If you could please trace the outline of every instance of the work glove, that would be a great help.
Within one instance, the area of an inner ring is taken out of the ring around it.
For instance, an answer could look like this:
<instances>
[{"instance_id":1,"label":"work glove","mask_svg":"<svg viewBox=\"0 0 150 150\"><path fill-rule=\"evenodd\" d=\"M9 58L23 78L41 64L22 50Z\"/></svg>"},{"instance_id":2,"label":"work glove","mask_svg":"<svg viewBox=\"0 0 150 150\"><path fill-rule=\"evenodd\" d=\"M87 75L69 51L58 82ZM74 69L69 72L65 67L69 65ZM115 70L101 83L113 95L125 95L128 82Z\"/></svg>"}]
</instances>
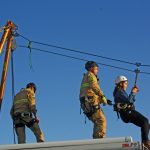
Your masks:
<instances>
[{"instance_id":1,"label":"work glove","mask_svg":"<svg viewBox=\"0 0 150 150\"><path fill-rule=\"evenodd\" d=\"M107 105L107 100L105 96L103 96L102 99L101 99L104 106Z\"/></svg>"},{"instance_id":2,"label":"work glove","mask_svg":"<svg viewBox=\"0 0 150 150\"><path fill-rule=\"evenodd\" d=\"M112 101L107 99L107 104L111 106L113 105Z\"/></svg>"},{"instance_id":3,"label":"work glove","mask_svg":"<svg viewBox=\"0 0 150 150\"><path fill-rule=\"evenodd\" d=\"M36 115L35 117L35 122L38 123L39 123L39 119Z\"/></svg>"}]
</instances>

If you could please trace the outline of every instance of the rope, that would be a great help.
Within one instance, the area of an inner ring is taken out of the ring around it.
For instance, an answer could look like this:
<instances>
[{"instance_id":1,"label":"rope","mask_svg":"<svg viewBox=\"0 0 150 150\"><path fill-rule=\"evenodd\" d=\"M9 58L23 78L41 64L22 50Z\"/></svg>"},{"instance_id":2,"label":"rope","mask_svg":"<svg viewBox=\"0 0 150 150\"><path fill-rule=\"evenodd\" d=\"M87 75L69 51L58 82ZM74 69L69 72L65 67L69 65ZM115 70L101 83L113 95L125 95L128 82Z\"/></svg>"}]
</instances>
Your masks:
<instances>
[{"instance_id":1,"label":"rope","mask_svg":"<svg viewBox=\"0 0 150 150\"><path fill-rule=\"evenodd\" d=\"M29 50L29 65L30 69L34 71L32 63L32 48L31 50L32 45L32 41L28 38L27 38L20 34L16 32L15 32L14 36L18 37L19 36L28 41L28 46L27 47Z\"/></svg>"},{"instance_id":2,"label":"rope","mask_svg":"<svg viewBox=\"0 0 150 150\"><path fill-rule=\"evenodd\" d=\"M73 52L87 55L96 57L105 59L118 62L125 63L131 65L138 66L136 65L146 67L150 67L150 65L146 65L139 63L136 62L136 63L131 62L118 59L107 57L100 55L90 53L77 50L63 47L62 46L58 46L49 44L36 41L33 41L26 37L18 33L17 33L19 36L28 41L31 41L32 43L39 44L45 46L47 46L59 49Z\"/></svg>"},{"instance_id":3,"label":"rope","mask_svg":"<svg viewBox=\"0 0 150 150\"><path fill-rule=\"evenodd\" d=\"M29 65L31 70L35 70L33 69L32 60L32 42L30 40L28 44L29 54Z\"/></svg>"},{"instance_id":4,"label":"rope","mask_svg":"<svg viewBox=\"0 0 150 150\"><path fill-rule=\"evenodd\" d=\"M13 100L15 95L15 91L14 78L14 63L13 54L13 50L11 50L11 66L12 80L12 102ZM14 123L13 121L13 132L14 144L16 144L15 132ZM14 110L13 111L14 113Z\"/></svg>"},{"instance_id":5,"label":"rope","mask_svg":"<svg viewBox=\"0 0 150 150\"><path fill-rule=\"evenodd\" d=\"M145 150L149 150L149 148L147 148L143 143L142 145L142 149Z\"/></svg>"}]
</instances>

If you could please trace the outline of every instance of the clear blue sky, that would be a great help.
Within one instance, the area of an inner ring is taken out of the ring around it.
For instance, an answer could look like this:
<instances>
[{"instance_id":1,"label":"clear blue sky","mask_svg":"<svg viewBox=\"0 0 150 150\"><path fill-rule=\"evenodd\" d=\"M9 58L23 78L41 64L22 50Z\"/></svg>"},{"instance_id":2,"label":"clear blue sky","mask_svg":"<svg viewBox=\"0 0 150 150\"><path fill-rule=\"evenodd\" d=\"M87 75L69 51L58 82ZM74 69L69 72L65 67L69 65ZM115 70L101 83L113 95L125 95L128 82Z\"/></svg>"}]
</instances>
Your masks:
<instances>
[{"instance_id":1,"label":"clear blue sky","mask_svg":"<svg viewBox=\"0 0 150 150\"><path fill-rule=\"evenodd\" d=\"M149 60L150 50L150 0L143 1L139 0L72 0L31 0L29 1L21 0L6 1L2 0L0 6L0 27L4 26L9 19L18 25L19 32L33 40L80 50L109 57L120 59L133 62L140 62L144 64L150 64L150 58ZM34 71L30 70L29 65L29 50L17 47L14 55L15 63L15 92L17 92L29 82L32 81L36 83L38 88L36 94L38 113L40 120L40 126L44 133L45 137L45 141L56 141L80 139L87 139L92 138L93 125L88 120L86 126L84 123L84 116L79 114L80 107L78 98L81 79L85 71L84 66L84 62L63 57L32 51L32 60ZM9 113L12 104L11 89L11 71L10 64L6 82L5 94L3 101L2 111L0 115L0 144L13 144L12 123ZM140 129L130 124L124 124L121 120L117 120L116 114L110 106L103 107L107 120L107 137L115 137L131 135L135 140L140 140ZM103 66L100 66L100 70L99 74L100 80L100 85L105 94L108 98L113 100L112 94L114 87L114 81L117 75L123 74L129 78L129 84L128 93L133 85L135 74L128 72ZM136 108L150 119L149 105L150 106L149 90L150 75L139 75L138 85L141 91L137 94ZM134 70L135 67L98 58L71 53L56 49L33 44L33 46L47 50L64 53L70 55L100 62L120 66ZM35 142L34 136L27 128L27 142ZM17 37L17 45L27 45L26 41L19 37ZM2 68L4 54L0 55L0 72ZM140 67L142 71L150 72L150 68Z\"/></svg>"}]
</instances>

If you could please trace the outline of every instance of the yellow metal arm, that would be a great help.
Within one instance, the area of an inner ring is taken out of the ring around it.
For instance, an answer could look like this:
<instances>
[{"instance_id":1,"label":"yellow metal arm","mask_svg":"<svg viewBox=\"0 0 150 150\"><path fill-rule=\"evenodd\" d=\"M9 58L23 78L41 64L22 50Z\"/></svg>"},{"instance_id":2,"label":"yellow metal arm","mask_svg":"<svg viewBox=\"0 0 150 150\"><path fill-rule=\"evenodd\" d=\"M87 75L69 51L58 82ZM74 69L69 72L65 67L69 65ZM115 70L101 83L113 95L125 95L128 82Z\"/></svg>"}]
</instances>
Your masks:
<instances>
[{"instance_id":1,"label":"yellow metal arm","mask_svg":"<svg viewBox=\"0 0 150 150\"><path fill-rule=\"evenodd\" d=\"M6 41L6 39L8 39L7 44L5 57L3 65L2 75L1 79L0 90L0 109L1 111L2 100L3 98L5 85L7 73L8 67L10 56L12 44L13 36L13 32L15 28L15 25L10 21L8 21L6 27L5 25L5 30L0 43L0 53L1 53L3 48Z\"/></svg>"}]
</instances>

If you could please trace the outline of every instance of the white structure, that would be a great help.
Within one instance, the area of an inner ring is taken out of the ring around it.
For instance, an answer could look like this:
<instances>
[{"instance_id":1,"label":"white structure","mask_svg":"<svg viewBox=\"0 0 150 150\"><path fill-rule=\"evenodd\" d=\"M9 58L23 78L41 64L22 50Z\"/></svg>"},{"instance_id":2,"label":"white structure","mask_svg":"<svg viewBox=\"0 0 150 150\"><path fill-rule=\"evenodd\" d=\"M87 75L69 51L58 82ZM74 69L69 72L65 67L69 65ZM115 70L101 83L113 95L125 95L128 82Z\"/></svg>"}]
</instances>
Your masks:
<instances>
[{"instance_id":1,"label":"white structure","mask_svg":"<svg viewBox=\"0 0 150 150\"><path fill-rule=\"evenodd\" d=\"M131 137L122 137L118 138L109 138L101 139L83 140L70 141L58 142L47 142L43 143L27 144L6 145L2 145L0 146L0 150L142 150L141 146L139 142L133 142Z\"/></svg>"}]
</instances>

